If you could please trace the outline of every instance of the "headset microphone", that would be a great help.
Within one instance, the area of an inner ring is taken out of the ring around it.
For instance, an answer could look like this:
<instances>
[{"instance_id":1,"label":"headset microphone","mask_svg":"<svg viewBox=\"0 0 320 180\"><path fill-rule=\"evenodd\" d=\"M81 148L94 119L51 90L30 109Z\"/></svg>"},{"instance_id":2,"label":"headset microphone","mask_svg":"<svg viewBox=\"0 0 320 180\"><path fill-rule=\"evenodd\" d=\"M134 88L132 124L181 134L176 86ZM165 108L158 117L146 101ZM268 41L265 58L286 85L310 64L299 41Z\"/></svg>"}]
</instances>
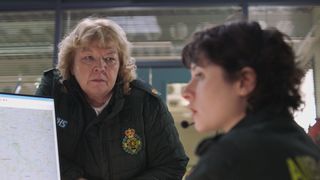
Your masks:
<instances>
[{"instance_id":1,"label":"headset microphone","mask_svg":"<svg viewBox=\"0 0 320 180\"><path fill-rule=\"evenodd\" d=\"M194 125L194 122L189 122L185 120L184 119L181 123L182 128L188 128L190 126Z\"/></svg>"}]
</instances>

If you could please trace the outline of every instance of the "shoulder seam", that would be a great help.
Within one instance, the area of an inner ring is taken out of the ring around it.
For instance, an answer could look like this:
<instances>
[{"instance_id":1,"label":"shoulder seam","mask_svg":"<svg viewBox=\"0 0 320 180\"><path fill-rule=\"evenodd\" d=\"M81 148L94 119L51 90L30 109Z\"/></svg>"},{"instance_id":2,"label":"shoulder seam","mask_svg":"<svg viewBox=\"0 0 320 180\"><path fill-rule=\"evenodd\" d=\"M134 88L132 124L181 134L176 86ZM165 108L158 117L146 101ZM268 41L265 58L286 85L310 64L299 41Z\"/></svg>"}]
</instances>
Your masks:
<instances>
[{"instance_id":1,"label":"shoulder seam","mask_svg":"<svg viewBox=\"0 0 320 180\"><path fill-rule=\"evenodd\" d=\"M160 93L154 88L149 84L142 80L138 79L133 81L132 80L131 85L136 88L144 91L153 96L158 97Z\"/></svg>"}]
</instances>

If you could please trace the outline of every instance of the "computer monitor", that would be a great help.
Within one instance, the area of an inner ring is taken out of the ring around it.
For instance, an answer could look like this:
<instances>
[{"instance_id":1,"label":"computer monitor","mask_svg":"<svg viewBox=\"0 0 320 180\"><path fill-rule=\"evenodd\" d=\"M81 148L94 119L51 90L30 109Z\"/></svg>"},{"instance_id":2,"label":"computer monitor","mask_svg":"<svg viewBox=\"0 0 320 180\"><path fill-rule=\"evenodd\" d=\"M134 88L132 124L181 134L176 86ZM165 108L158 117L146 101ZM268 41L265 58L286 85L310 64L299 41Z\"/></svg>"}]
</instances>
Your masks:
<instances>
[{"instance_id":1,"label":"computer monitor","mask_svg":"<svg viewBox=\"0 0 320 180\"><path fill-rule=\"evenodd\" d=\"M44 180L60 180L59 162L56 129L54 105L53 99L40 97L31 96L0 93L0 179L11 180Z\"/></svg>"}]
</instances>

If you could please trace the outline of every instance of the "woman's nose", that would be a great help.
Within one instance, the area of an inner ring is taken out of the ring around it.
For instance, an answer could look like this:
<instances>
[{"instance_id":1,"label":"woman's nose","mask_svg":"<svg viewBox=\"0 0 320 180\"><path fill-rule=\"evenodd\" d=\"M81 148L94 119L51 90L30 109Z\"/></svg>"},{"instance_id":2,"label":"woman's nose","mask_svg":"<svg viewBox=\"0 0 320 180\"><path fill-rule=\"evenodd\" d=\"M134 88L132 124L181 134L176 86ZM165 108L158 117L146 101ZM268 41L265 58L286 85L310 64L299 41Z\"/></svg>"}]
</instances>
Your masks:
<instances>
[{"instance_id":1,"label":"woman's nose","mask_svg":"<svg viewBox=\"0 0 320 180\"><path fill-rule=\"evenodd\" d=\"M96 60L95 67L94 65L95 70L105 70L107 65L106 66L106 62L101 58L100 58Z\"/></svg>"},{"instance_id":2,"label":"woman's nose","mask_svg":"<svg viewBox=\"0 0 320 180\"><path fill-rule=\"evenodd\" d=\"M191 86L191 82L189 82L182 90L181 95L182 93L182 97L189 101L191 100L192 96Z\"/></svg>"}]
</instances>

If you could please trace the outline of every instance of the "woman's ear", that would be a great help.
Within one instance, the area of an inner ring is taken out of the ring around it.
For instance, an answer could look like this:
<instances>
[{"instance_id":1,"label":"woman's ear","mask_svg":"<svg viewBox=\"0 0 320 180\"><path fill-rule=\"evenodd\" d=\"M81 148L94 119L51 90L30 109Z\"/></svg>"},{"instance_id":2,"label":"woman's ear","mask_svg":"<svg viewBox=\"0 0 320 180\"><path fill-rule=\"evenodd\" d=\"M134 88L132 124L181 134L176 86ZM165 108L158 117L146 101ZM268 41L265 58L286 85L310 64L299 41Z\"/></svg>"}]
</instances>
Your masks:
<instances>
[{"instance_id":1,"label":"woman's ear","mask_svg":"<svg viewBox=\"0 0 320 180\"><path fill-rule=\"evenodd\" d=\"M240 74L238 81L238 92L240 96L247 96L255 89L256 85L256 73L252 68L248 67L245 67L241 69Z\"/></svg>"}]
</instances>

